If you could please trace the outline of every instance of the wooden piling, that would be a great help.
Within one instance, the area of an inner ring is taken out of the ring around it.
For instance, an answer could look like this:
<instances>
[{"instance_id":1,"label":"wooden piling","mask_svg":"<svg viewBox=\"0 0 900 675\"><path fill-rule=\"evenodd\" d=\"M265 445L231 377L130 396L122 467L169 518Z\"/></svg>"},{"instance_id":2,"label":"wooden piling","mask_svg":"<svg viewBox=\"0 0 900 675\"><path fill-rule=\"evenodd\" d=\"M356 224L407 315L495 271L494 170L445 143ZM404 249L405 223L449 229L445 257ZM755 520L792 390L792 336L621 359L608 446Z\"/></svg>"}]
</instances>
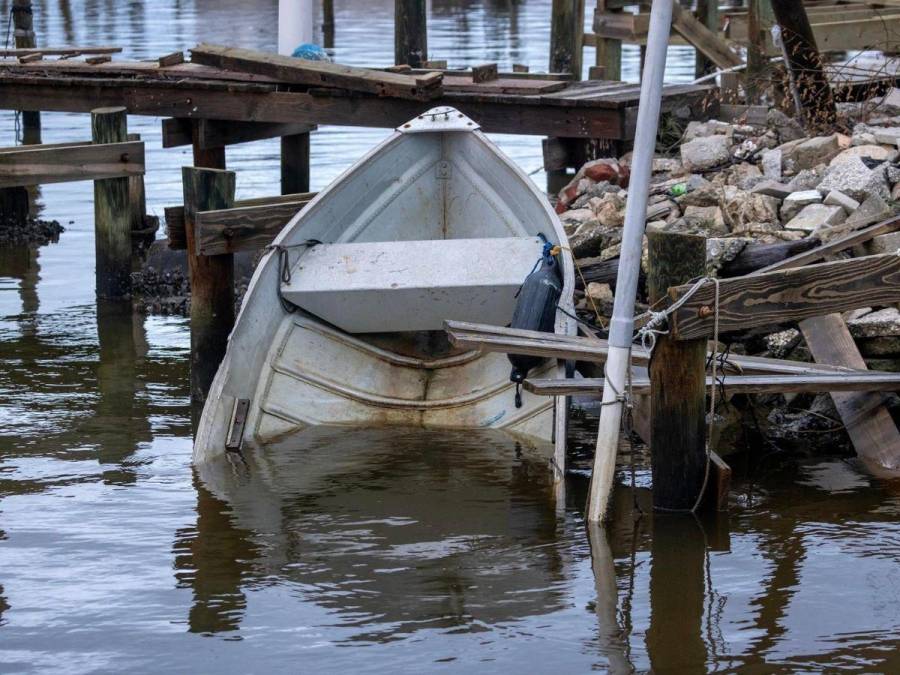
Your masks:
<instances>
[{"instance_id":1,"label":"wooden piling","mask_svg":"<svg viewBox=\"0 0 900 675\"><path fill-rule=\"evenodd\" d=\"M24 222L27 218L29 214L29 196L26 187L13 187L0 189L0 229L5 225Z\"/></svg>"},{"instance_id":2,"label":"wooden piling","mask_svg":"<svg viewBox=\"0 0 900 675\"><path fill-rule=\"evenodd\" d=\"M553 0L552 4L549 72L570 72L576 80L580 80L582 71L582 48L584 28L584 0Z\"/></svg>"},{"instance_id":3,"label":"wooden piling","mask_svg":"<svg viewBox=\"0 0 900 675\"><path fill-rule=\"evenodd\" d=\"M395 0L395 65L405 64L415 68L421 68L428 58L427 39L427 5L426 0Z\"/></svg>"},{"instance_id":4,"label":"wooden piling","mask_svg":"<svg viewBox=\"0 0 900 675\"><path fill-rule=\"evenodd\" d=\"M141 240L146 238L145 230L146 216L146 196L144 178L143 174L128 177L129 185L129 216L132 233L132 245L135 250L141 247ZM141 141L140 134L131 133L126 135L128 141Z\"/></svg>"},{"instance_id":5,"label":"wooden piling","mask_svg":"<svg viewBox=\"0 0 900 675\"><path fill-rule=\"evenodd\" d=\"M310 132L281 137L281 194L295 194L309 191L310 177Z\"/></svg>"},{"instance_id":6,"label":"wooden piling","mask_svg":"<svg viewBox=\"0 0 900 675\"><path fill-rule=\"evenodd\" d=\"M35 34L33 28L33 13L31 0L13 0L12 10L12 20L14 29L15 43L16 48L32 48L36 47ZM23 135L27 144L41 143L41 128L40 111L21 111Z\"/></svg>"},{"instance_id":7,"label":"wooden piling","mask_svg":"<svg viewBox=\"0 0 900 675\"><path fill-rule=\"evenodd\" d=\"M118 299L130 296L131 288L131 215L129 200L129 177L94 180L94 189L96 272L96 292L98 297L104 299ZM125 107L96 108L91 112L92 138L94 144L127 142L127 117Z\"/></svg>"},{"instance_id":8,"label":"wooden piling","mask_svg":"<svg viewBox=\"0 0 900 675\"><path fill-rule=\"evenodd\" d=\"M697 10L696 8L697 19L705 26L718 35L718 0L697 0ZM699 50L696 50L695 63L695 77L699 78L716 70L715 64Z\"/></svg>"},{"instance_id":9,"label":"wooden piling","mask_svg":"<svg viewBox=\"0 0 900 675\"><path fill-rule=\"evenodd\" d=\"M198 252L194 226L197 212L229 208L234 205L235 183L235 172L218 169L183 167L183 187L187 251L191 292L190 319L191 341L191 366L190 370L192 423L196 426L215 374L226 352L227 340L234 323L234 272L233 255L200 256Z\"/></svg>"},{"instance_id":10,"label":"wooden piling","mask_svg":"<svg viewBox=\"0 0 900 675\"><path fill-rule=\"evenodd\" d=\"M748 24L747 65L744 86L747 96L747 104L754 104L760 101L760 96L767 88L767 80L769 76L769 64L766 52L767 39L769 31L774 23L774 19L770 0L748 0ZM729 103L739 102L736 100L728 100Z\"/></svg>"},{"instance_id":11,"label":"wooden piling","mask_svg":"<svg viewBox=\"0 0 900 675\"><path fill-rule=\"evenodd\" d=\"M323 40L323 47L329 49L334 47L335 26L334 19L334 0L323 0L322 6L323 18L322 28Z\"/></svg>"},{"instance_id":12,"label":"wooden piling","mask_svg":"<svg viewBox=\"0 0 900 675\"><path fill-rule=\"evenodd\" d=\"M595 65L603 69L604 79L609 80L621 80L621 59L622 41L617 39L596 37L596 50ZM622 7L608 7L608 0L597 0L596 8L598 12L607 12L622 13Z\"/></svg>"},{"instance_id":13,"label":"wooden piling","mask_svg":"<svg viewBox=\"0 0 900 675\"><path fill-rule=\"evenodd\" d=\"M705 365L707 346L705 338L679 342L666 335L659 335L650 363L651 395L651 446L654 508L671 511L691 510L701 490L706 470L705 433L706 396ZM706 258L706 242L704 237L677 233L648 232L650 270L647 281L650 303L656 303L667 295L667 289L705 274Z\"/></svg>"},{"instance_id":14,"label":"wooden piling","mask_svg":"<svg viewBox=\"0 0 900 675\"><path fill-rule=\"evenodd\" d=\"M781 36L788 66L791 70L807 126L830 126L836 122L836 107L832 90L824 69L808 17L802 0L772 0L771 4L775 18L781 29Z\"/></svg>"}]
</instances>

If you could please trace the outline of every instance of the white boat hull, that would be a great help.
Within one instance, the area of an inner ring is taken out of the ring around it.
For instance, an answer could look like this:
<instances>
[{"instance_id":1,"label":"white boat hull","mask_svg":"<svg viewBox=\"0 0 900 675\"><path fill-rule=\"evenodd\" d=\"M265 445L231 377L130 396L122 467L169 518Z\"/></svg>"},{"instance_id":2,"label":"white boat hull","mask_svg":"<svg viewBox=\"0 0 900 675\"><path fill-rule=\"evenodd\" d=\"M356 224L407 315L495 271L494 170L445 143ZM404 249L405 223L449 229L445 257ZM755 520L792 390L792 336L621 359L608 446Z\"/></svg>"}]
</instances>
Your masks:
<instances>
[{"instance_id":1,"label":"white boat hull","mask_svg":"<svg viewBox=\"0 0 900 675\"><path fill-rule=\"evenodd\" d=\"M282 263L308 274L299 264L307 239L336 244L394 241L401 250L405 241L545 236L552 244L559 244L563 289L556 320L556 333L574 334L572 314L573 266L562 227L548 203L533 183L464 117L453 111L454 118L440 119L431 131L426 116L390 137L316 197L284 229L253 275L224 359L211 388L195 439L194 460L199 463L224 452L238 401L244 401L247 410L241 442L259 447L311 425L394 425L445 428L494 428L509 431L529 443L555 442L557 468L562 468L566 424L565 401L522 393L522 407L514 405L514 384L509 381L510 364L504 355L453 351L441 332L427 331L386 334L351 334L301 308L289 313L278 294L290 286L282 284ZM481 269L505 265L489 245L490 260L474 249L470 264ZM376 292L369 301L375 309L401 296L386 289ZM548 361L531 374L563 376L563 364ZM507 325L511 316L489 317L498 325Z\"/></svg>"}]
</instances>

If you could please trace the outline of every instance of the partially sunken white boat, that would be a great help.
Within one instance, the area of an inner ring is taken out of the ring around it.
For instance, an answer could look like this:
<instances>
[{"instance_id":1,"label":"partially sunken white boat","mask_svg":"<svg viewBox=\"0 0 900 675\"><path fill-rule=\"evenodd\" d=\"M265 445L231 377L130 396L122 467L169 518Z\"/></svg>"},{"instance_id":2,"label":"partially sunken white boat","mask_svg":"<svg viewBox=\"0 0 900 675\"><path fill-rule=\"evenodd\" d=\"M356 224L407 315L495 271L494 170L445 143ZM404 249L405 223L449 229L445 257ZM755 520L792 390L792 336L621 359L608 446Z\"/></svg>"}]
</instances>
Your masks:
<instances>
[{"instance_id":1,"label":"partially sunken white boat","mask_svg":"<svg viewBox=\"0 0 900 675\"><path fill-rule=\"evenodd\" d=\"M195 440L194 458L199 463L228 449L257 448L313 425L376 425L503 429L535 445L554 442L558 459L566 441L565 401L522 393L522 406L516 408L509 362L504 354L463 351L450 345L441 327L446 319L508 326L515 307L517 290L543 254L541 235L560 247L562 291L554 327L557 333L574 334L572 319L573 265L559 220L538 188L478 130L478 124L452 108L435 108L404 125L312 200L281 232L257 268L248 289L225 356L210 391ZM562 364L547 360L530 375L563 376Z\"/></svg>"}]
</instances>

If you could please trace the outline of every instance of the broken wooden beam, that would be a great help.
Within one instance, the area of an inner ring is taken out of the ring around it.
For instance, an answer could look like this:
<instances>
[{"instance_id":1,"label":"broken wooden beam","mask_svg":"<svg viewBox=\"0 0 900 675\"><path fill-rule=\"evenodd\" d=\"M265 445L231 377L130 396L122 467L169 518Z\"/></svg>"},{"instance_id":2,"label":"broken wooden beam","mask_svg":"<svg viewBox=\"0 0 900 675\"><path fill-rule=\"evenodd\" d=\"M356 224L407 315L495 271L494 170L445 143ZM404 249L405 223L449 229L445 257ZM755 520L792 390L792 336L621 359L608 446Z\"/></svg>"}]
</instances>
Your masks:
<instances>
[{"instance_id":1,"label":"broken wooden beam","mask_svg":"<svg viewBox=\"0 0 900 675\"><path fill-rule=\"evenodd\" d=\"M866 306L900 303L900 256L890 254L843 260L749 276L719 280L718 331L723 334L758 327L776 325ZM701 287L669 317L673 336L679 340L712 335L715 313L715 285L711 282ZM686 285L670 289L670 295L674 301L686 294L692 286Z\"/></svg>"},{"instance_id":2,"label":"broken wooden beam","mask_svg":"<svg viewBox=\"0 0 900 675\"><path fill-rule=\"evenodd\" d=\"M304 204L315 197L316 193L310 192L248 199L235 201L232 209L245 208L260 208L260 213L268 208L277 213L284 204ZM164 207L164 216L166 223L166 230L169 248L173 250L184 250L186 246L185 219L183 205ZM285 217L281 227L288 221L293 214L287 215L288 209L280 213L278 217ZM267 241L260 246L266 246L271 241ZM274 227L274 220L269 224Z\"/></svg>"},{"instance_id":3,"label":"broken wooden beam","mask_svg":"<svg viewBox=\"0 0 900 675\"><path fill-rule=\"evenodd\" d=\"M690 10L683 8L677 0L673 0L673 29L712 62L721 69L732 68L743 64L743 60L738 56L718 34L712 31L691 14Z\"/></svg>"},{"instance_id":4,"label":"broken wooden beam","mask_svg":"<svg viewBox=\"0 0 900 675\"><path fill-rule=\"evenodd\" d=\"M874 391L885 392L900 391L900 373L865 371L856 371L848 373L793 375L726 375L718 377L715 382L719 393L729 396L739 394L775 394ZM599 398L603 391L605 378L583 378L579 379L526 379L523 385L525 390L538 395L551 396L591 395ZM634 376L632 380L632 392L636 395L649 394L651 389L650 377ZM706 376L707 391L713 386L713 378Z\"/></svg>"},{"instance_id":5,"label":"broken wooden beam","mask_svg":"<svg viewBox=\"0 0 900 675\"><path fill-rule=\"evenodd\" d=\"M160 68L167 67L183 63L185 62L183 51L176 51L158 58L158 65Z\"/></svg>"},{"instance_id":6,"label":"broken wooden beam","mask_svg":"<svg viewBox=\"0 0 900 675\"><path fill-rule=\"evenodd\" d=\"M307 133L316 129L315 125L300 123L248 122L207 119L194 120L187 118L164 118L162 122L162 144L164 148L192 145L192 126L195 121L198 126L198 142L203 149Z\"/></svg>"},{"instance_id":7,"label":"broken wooden beam","mask_svg":"<svg viewBox=\"0 0 900 675\"><path fill-rule=\"evenodd\" d=\"M319 61L311 61L246 49L201 44L190 50L192 62L216 67L272 77L282 82L319 87L331 87L373 94L379 96L424 101L440 96L442 75L438 73L417 76L398 74Z\"/></svg>"},{"instance_id":8,"label":"broken wooden beam","mask_svg":"<svg viewBox=\"0 0 900 675\"><path fill-rule=\"evenodd\" d=\"M19 146L0 150L0 188L85 180L93 180L140 175L144 174L144 144L140 142L131 142L96 144L85 142L81 144Z\"/></svg>"}]
</instances>

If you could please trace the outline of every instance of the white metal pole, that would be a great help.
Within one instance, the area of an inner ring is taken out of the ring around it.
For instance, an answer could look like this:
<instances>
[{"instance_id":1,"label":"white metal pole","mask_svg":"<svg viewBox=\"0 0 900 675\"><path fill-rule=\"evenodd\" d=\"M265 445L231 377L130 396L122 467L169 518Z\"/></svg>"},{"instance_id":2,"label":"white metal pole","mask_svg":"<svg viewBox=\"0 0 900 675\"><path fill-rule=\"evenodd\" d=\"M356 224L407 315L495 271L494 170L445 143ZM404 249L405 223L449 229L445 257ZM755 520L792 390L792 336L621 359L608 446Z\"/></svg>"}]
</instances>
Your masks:
<instances>
[{"instance_id":1,"label":"white metal pole","mask_svg":"<svg viewBox=\"0 0 900 675\"><path fill-rule=\"evenodd\" d=\"M603 395L595 458L588 502L587 517L590 522L600 522L604 517L612 487L623 405L616 392L625 394L627 372L630 367L630 349L634 328L633 316L638 281L652 162L655 150L664 73L674 0L652 0L645 62L642 79L633 155L626 207L623 238L609 341L609 352L605 370L606 384Z\"/></svg>"},{"instance_id":2,"label":"white metal pole","mask_svg":"<svg viewBox=\"0 0 900 675\"><path fill-rule=\"evenodd\" d=\"M313 0L278 0L278 54L290 56L299 45L313 42L314 16L314 7Z\"/></svg>"}]
</instances>

